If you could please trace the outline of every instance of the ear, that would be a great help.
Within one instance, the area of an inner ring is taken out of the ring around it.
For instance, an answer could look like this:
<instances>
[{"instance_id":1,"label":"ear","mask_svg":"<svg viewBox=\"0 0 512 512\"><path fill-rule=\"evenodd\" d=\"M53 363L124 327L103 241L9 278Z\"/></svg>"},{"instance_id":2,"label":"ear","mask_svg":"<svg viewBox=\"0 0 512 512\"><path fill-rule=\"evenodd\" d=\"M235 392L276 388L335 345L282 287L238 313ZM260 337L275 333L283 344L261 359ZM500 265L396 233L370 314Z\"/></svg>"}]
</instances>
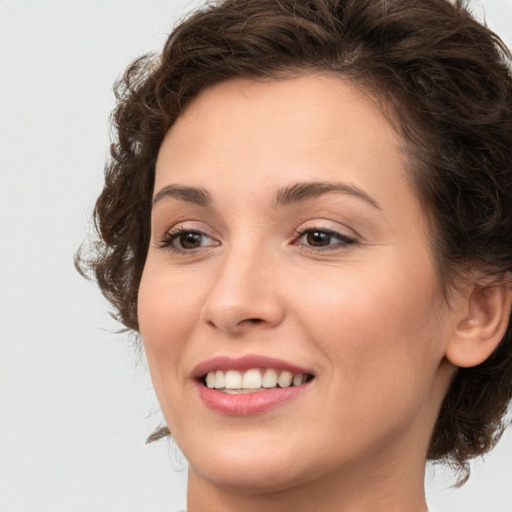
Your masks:
<instances>
[{"instance_id":1,"label":"ear","mask_svg":"<svg viewBox=\"0 0 512 512\"><path fill-rule=\"evenodd\" d=\"M506 332L511 311L512 297L512 289L509 278L485 284L471 284L464 294L463 307L457 309L464 312L457 319L455 329L447 344L446 351L446 358L454 365L460 367L472 367L483 363L496 349Z\"/></svg>"}]
</instances>

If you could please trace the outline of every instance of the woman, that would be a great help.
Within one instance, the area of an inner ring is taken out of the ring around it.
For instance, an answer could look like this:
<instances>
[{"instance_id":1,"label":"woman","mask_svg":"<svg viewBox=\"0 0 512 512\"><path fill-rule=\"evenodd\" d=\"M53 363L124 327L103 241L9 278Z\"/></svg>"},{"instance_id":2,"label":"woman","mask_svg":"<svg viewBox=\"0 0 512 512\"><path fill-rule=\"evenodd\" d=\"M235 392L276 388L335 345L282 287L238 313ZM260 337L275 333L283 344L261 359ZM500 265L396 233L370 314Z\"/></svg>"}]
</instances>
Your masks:
<instances>
[{"instance_id":1,"label":"woman","mask_svg":"<svg viewBox=\"0 0 512 512\"><path fill-rule=\"evenodd\" d=\"M427 510L423 488L425 460L448 461L467 475L468 460L489 451L503 430L502 420L512 394L512 343L510 328L512 250L512 82L506 49L490 31L476 22L459 3L435 0L227 0L200 10L173 31L160 58L142 57L129 68L118 87L119 101L114 117L117 133L103 191L94 210L101 241L96 254L87 263L125 326L141 334L157 396L168 426L153 435L154 439L171 433L189 462L188 511L369 511L418 512Z\"/></svg>"}]
</instances>

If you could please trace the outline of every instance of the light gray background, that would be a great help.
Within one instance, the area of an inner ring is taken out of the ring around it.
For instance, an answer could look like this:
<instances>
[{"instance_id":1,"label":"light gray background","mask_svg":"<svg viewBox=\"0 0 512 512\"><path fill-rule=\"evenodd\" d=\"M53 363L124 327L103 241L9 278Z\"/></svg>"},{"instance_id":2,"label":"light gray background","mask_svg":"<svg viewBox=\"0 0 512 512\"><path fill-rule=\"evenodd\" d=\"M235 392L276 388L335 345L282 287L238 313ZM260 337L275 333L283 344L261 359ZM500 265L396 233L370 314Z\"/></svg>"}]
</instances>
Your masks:
<instances>
[{"instance_id":1,"label":"light gray background","mask_svg":"<svg viewBox=\"0 0 512 512\"><path fill-rule=\"evenodd\" d=\"M146 447L144 440L161 419L144 362L126 336L114 333L118 326L108 317L106 304L94 287L75 273L72 261L74 251L86 235L91 209L101 186L103 165L109 144L107 119L113 105L112 83L131 60L142 53L160 48L175 21L201 2L198 0L0 0L0 457L0 512L146 512L171 511L185 502L186 475L174 470L184 465L165 442ZM512 432L508 433L484 465L476 464L470 482L460 490L451 489L450 473L438 471L427 483L430 506L437 512L512 512ZM512 45L512 0L476 0L471 3L479 16L483 15L482 2L490 25Z\"/></svg>"}]
</instances>

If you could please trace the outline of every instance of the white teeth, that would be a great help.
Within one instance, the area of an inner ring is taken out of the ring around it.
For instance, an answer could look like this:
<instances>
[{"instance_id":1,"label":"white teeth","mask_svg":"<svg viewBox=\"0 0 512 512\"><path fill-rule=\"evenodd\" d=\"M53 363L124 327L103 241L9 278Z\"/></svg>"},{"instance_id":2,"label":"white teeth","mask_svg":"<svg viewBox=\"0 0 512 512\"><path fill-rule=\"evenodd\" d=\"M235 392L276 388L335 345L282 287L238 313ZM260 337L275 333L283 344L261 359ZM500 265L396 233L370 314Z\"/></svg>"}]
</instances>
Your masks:
<instances>
[{"instance_id":1,"label":"white teeth","mask_svg":"<svg viewBox=\"0 0 512 512\"><path fill-rule=\"evenodd\" d=\"M241 372L233 370L230 370L226 372L225 377L225 382L224 386L225 388L234 389L240 389L242 386L242 377Z\"/></svg>"},{"instance_id":2,"label":"white teeth","mask_svg":"<svg viewBox=\"0 0 512 512\"><path fill-rule=\"evenodd\" d=\"M257 369L252 369L247 371L243 374L242 381L242 388L247 389L259 389L262 385L262 379L261 372Z\"/></svg>"},{"instance_id":3,"label":"white teeth","mask_svg":"<svg viewBox=\"0 0 512 512\"><path fill-rule=\"evenodd\" d=\"M277 371L273 369L267 369L264 374L262 381L262 386L265 388L272 388L276 387L278 378Z\"/></svg>"},{"instance_id":4,"label":"white teeth","mask_svg":"<svg viewBox=\"0 0 512 512\"><path fill-rule=\"evenodd\" d=\"M214 387L217 389L224 388L225 386L225 375L223 371L219 370L218 371L214 373L210 373L213 374L215 379L215 383Z\"/></svg>"},{"instance_id":5,"label":"white teeth","mask_svg":"<svg viewBox=\"0 0 512 512\"><path fill-rule=\"evenodd\" d=\"M216 377L215 373L211 372L209 374L208 372L206 379L206 383L208 388L214 388L215 386L216 381Z\"/></svg>"},{"instance_id":6,"label":"white teeth","mask_svg":"<svg viewBox=\"0 0 512 512\"><path fill-rule=\"evenodd\" d=\"M289 387L292 383L293 378L293 374L291 372L287 371L283 371L280 375L278 379L278 383L280 387L284 388L285 387Z\"/></svg>"},{"instance_id":7,"label":"white teeth","mask_svg":"<svg viewBox=\"0 0 512 512\"><path fill-rule=\"evenodd\" d=\"M209 372L206 376L205 383L208 388L214 388L224 392L234 394L248 392L263 388L269 389L279 387L284 388L292 386L298 386L307 381L307 374L294 374L289 371L281 371L274 369L262 369L254 368L243 372L232 370L225 371L220 370Z\"/></svg>"}]
</instances>

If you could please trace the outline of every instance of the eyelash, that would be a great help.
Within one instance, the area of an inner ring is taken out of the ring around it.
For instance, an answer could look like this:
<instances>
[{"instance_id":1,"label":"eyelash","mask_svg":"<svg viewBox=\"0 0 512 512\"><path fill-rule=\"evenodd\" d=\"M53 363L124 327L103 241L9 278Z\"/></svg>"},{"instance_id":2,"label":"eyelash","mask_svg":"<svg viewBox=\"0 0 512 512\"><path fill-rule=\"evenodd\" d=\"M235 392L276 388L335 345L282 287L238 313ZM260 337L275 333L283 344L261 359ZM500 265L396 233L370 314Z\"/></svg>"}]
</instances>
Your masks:
<instances>
[{"instance_id":1,"label":"eyelash","mask_svg":"<svg viewBox=\"0 0 512 512\"><path fill-rule=\"evenodd\" d=\"M341 247L345 247L356 244L357 240L339 232L326 228L313 227L295 231L294 236L295 240L293 245L300 245L309 250L322 251L335 250ZM326 235L329 237L338 239L338 243L319 246L300 244L296 243L301 239L311 233Z\"/></svg>"},{"instance_id":2,"label":"eyelash","mask_svg":"<svg viewBox=\"0 0 512 512\"><path fill-rule=\"evenodd\" d=\"M200 236L203 240L206 238L212 239L208 235L201 231L192 229L187 229L177 228L179 229L172 230L166 233L159 244L159 247L169 250L175 253L188 253L202 247L210 247L208 246L201 246L187 249L182 247L180 248L173 245L177 240L184 235L190 234ZM217 243L212 245L218 245Z\"/></svg>"},{"instance_id":3,"label":"eyelash","mask_svg":"<svg viewBox=\"0 0 512 512\"><path fill-rule=\"evenodd\" d=\"M294 231L294 240L293 245L300 245L308 250L321 251L335 250L341 247L345 247L356 244L358 240L333 230L324 228L313 227ZM174 242L184 235L195 235L200 237L204 240L206 238L213 240L205 233L198 230L177 228L166 233L159 244L159 248L164 248L178 254L183 254L190 253L202 247L209 247L219 245L218 243L190 248L178 247L174 247ZM335 244L319 245L317 246L297 243L300 239L312 233L326 235L330 239L335 238L339 241Z\"/></svg>"}]
</instances>

